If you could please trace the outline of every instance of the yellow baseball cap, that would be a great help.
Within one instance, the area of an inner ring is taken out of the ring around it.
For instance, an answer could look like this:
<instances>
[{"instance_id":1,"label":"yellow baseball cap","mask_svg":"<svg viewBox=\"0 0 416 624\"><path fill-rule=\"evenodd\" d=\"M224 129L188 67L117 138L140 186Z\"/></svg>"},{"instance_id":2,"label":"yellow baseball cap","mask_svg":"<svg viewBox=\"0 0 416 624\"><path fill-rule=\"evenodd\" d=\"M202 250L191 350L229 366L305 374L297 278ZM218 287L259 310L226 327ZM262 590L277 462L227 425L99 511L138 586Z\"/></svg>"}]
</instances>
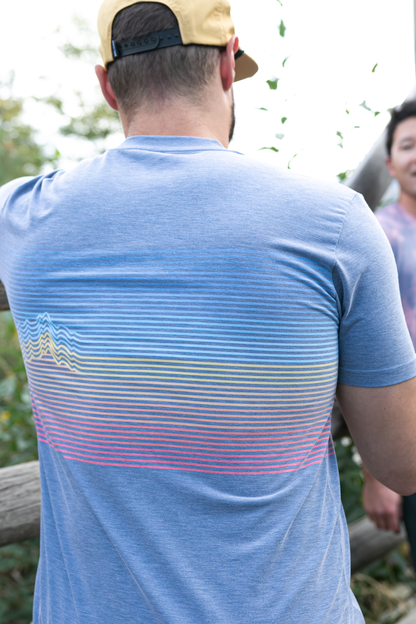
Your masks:
<instances>
[{"instance_id":1,"label":"yellow baseball cap","mask_svg":"<svg viewBox=\"0 0 416 624\"><path fill-rule=\"evenodd\" d=\"M231 8L228 0L163 0L162 4L166 5L175 14L180 28L156 33L149 33L150 38L142 37L121 42L122 46L112 41L112 25L117 14L122 10L138 2L134 0L104 0L100 8L98 16L98 29L101 42L99 48L105 67L118 58L130 54L134 54L163 47L181 44L185 45L196 44L222 47L226 46L235 33L234 26L230 14ZM253 76L258 70L257 63L240 48L236 53L235 82ZM139 0L139 2L152 2L160 0Z\"/></svg>"}]
</instances>

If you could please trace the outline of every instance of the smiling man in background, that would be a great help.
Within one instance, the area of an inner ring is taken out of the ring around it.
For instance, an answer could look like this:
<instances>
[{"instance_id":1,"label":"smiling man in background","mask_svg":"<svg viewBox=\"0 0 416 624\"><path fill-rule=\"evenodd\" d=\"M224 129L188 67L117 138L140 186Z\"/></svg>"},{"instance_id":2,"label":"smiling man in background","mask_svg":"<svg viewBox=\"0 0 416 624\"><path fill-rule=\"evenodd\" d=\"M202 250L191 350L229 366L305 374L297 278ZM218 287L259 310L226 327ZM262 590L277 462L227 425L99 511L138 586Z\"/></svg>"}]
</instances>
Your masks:
<instances>
[{"instance_id":1,"label":"smiling man in background","mask_svg":"<svg viewBox=\"0 0 416 624\"><path fill-rule=\"evenodd\" d=\"M399 182L400 192L398 201L379 210L376 215L390 242L396 261L398 273L401 299L408 329L414 346L416 347L416 100L406 102L391 111L391 119L387 128L387 157L386 162L389 172ZM411 548L413 563L416 564L416 495L402 497L373 478L364 466L365 483L363 493L364 510L380 529L398 532L400 528L400 520L403 515Z\"/></svg>"},{"instance_id":2,"label":"smiling man in background","mask_svg":"<svg viewBox=\"0 0 416 624\"><path fill-rule=\"evenodd\" d=\"M105 0L98 16L104 67L95 68L105 99L120 115L127 140L122 145L71 170L15 181L0 189L0 278L5 284L26 364L38 434L42 490L41 550L34 605L34 624L362 624L364 620L350 588L348 532L340 499L338 470L329 430L335 390L356 444L371 472L384 484L404 495L416 492L416 361L401 307L393 255L378 223L360 196L342 186L330 186L266 166L228 148L234 124L233 81L254 75L256 65L238 46L227 0L166 0L162 3Z\"/></svg>"}]
</instances>

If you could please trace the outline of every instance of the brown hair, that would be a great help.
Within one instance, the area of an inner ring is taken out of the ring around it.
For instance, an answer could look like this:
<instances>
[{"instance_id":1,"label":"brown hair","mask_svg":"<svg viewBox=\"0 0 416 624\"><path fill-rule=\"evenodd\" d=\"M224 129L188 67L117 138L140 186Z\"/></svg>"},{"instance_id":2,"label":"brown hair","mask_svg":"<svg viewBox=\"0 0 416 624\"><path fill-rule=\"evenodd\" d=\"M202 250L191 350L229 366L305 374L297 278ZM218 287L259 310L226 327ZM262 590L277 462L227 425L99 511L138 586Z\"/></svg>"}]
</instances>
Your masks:
<instances>
[{"instance_id":1,"label":"brown hair","mask_svg":"<svg viewBox=\"0 0 416 624\"><path fill-rule=\"evenodd\" d=\"M123 57L110 64L108 68L110 82L117 100L123 112L128 116L135 112L141 105L150 105L156 100L164 100L179 96L188 98L195 104L202 104L204 88L211 82L218 64L220 47L197 45L178 45L166 48ZM178 22L173 12L166 6L158 2L141 2L128 7L117 14L114 20L112 34L113 40L117 43L125 39L141 36L158 31L178 27Z\"/></svg>"}]
</instances>

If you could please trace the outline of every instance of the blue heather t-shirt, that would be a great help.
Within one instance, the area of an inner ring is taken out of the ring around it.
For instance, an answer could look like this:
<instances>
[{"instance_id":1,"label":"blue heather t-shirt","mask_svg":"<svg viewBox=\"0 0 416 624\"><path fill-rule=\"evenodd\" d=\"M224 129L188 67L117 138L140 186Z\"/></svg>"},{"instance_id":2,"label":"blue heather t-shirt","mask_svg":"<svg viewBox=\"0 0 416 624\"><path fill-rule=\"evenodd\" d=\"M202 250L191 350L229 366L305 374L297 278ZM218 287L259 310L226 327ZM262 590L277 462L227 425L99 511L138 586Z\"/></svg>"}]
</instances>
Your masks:
<instances>
[{"instance_id":1,"label":"blue heather t-shirt","mask_svg":"<svg viewBox=\"0 0 416 624\"><path fill-rule=\"evenodd\" d=\"M341 186L330 186L260 164L211 140L188 137L131 137L116 149L69 170L17 181L0 188L0 279L4 281L25 358L38 433L42 488L41 552L34 603L34 624L348 624L365 621L350 590L349 544L330 429L331 410L337 381L358 386L380 386L399 383L416 375L415 355L402 312L393 253L379 224L360 196Z\"/></svg>"}]
</instances>

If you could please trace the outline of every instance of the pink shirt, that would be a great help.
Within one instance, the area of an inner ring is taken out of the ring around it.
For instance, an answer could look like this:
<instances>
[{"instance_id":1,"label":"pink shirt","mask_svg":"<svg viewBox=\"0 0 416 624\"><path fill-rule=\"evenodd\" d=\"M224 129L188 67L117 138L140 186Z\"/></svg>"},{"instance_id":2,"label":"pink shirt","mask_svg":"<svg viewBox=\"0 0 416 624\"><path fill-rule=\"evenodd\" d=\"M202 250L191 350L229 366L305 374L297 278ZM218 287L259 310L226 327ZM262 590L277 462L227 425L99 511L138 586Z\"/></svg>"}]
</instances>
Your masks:
<instances>
[{"instance_id":1,"label":"pink shirt","mask_svg":"<svg viewBox=\"0 0 416 624\"><path fill-rule=\"evenodd\" d=\"M376 216L388 238L393 250L397 265L399 280L401 299L408 328L415 348L416 348L416 217L405 210L398 202L387 206L377 212Z\"/></svg>"}]
</instances>

